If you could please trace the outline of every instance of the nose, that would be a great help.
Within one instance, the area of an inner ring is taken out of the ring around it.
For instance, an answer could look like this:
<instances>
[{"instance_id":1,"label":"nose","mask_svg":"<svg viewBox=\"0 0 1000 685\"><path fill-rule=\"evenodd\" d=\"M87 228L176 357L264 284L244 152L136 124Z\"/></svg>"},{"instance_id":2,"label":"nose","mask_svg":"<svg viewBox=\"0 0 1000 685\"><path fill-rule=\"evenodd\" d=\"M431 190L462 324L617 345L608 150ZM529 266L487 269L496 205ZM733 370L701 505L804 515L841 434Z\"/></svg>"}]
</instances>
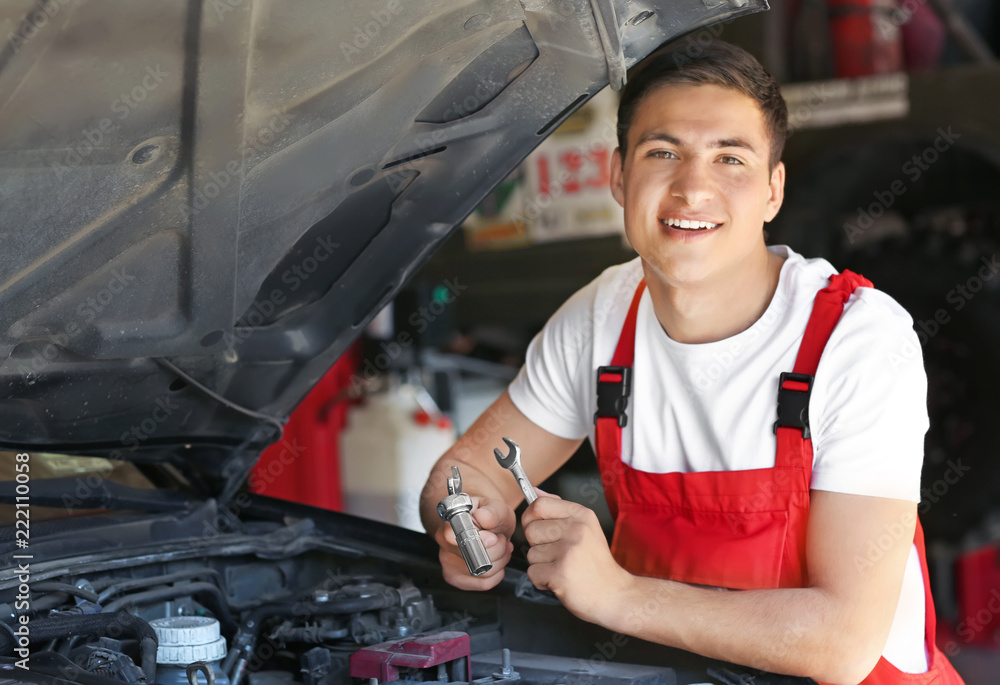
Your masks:
<instances>
[{"instance_id":1,"label":"nose","mask_svg":"<svg viewBox=\"0 0 1000 685\"><path fill-rule=\"evenodd\" d=\"M670 191L673 196L685 201L688 206L697 206L706 202L712 198L714 194L713 184L707 166L707 162L697 158L693 158L683 161L677 168L676 174L672 181Z\"/></svg>"}]
</instances>

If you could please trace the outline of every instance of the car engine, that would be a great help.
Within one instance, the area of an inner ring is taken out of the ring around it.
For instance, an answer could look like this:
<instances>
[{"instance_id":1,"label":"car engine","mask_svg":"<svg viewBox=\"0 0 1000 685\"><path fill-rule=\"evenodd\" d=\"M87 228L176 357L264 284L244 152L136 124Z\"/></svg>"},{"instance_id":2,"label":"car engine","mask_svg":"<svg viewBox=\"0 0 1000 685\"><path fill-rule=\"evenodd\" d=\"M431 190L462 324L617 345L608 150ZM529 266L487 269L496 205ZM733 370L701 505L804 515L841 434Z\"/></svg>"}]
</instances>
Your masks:
<instances>
[{"instance_id":1,"label":"car engine","mask_svg":"<svg viewBox=\"0 0 1000 685\"><path fill-rule=\"evenodd\" d=\"M44 521L32 528L30 576L25 583L16 566L0 574L0 682L94 685L268 685L419 682L492 684L497 682L635 684L727 682L724 668L698 663L687 670L672 667L681 651L658 647L657 656L639 656L638 661L672 666L624 663L641 641L578 621L549 596L534 589L524 572L512 565L498 588L484 593L460 592L442 582L435 546L427 536L371 521L256 496L249 516L230 516L209 499L180 514L109 513ZM0 555L6 559L17 553L13 527L0 528ZM794 682L801 679L757 680L753 682Z\"/></svg>"}]
</instances>

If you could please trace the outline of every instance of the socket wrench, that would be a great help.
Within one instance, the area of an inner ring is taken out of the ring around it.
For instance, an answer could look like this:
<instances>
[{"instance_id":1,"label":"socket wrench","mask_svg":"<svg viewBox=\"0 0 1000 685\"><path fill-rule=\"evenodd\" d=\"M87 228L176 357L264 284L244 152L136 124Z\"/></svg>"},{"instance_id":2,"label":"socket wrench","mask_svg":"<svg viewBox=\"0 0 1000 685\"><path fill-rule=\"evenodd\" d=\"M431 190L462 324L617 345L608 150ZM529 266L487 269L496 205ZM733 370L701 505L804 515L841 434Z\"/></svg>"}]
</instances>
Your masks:
<instances>
[{"instance_id":1,"label":"socket wrench","mask_svg":"<svg viewBox=\"0 0 1000 685\"><path fill-rule=\"evenodd\" d=\"M492 564L470 512L473 507L471 496L462 492L462 480L458 466L451 466L452 475L447 481L449 495L440 501L437 508L440 517L451 525L456 537L458 546L467 565L470 574L474 576L482 575L492 568Z\"/></svg>"}]
</instances>

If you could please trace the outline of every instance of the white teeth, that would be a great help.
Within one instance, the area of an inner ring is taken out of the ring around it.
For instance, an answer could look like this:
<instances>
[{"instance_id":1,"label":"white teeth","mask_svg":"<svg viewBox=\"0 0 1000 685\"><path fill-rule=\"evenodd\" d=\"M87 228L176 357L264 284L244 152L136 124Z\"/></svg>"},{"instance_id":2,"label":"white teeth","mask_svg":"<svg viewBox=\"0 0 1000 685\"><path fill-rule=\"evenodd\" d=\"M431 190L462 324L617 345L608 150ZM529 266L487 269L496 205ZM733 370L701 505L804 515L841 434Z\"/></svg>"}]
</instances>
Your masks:
<instances>
[{"instance_id":1,"label":"white teeth","mask_svg":"<svg viewBox=\"0 0 1000 685\"><path fill-rule=\"evenodd\" d=\"M701 229L714 228L720 225L714 223L699 221L679 220L670 218L663 221L668 225L685 229Z\"/></svg>"}]
</instances>

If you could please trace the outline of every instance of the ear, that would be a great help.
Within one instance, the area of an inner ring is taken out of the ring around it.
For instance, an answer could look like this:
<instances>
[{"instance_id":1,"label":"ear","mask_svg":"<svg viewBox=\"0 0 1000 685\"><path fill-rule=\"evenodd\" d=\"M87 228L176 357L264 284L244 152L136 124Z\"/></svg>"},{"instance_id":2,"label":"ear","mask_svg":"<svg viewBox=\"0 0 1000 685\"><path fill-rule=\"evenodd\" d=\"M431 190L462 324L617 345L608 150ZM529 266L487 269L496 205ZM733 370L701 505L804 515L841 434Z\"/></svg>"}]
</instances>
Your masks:
<instances>
[{"instance_id":1,"label":"ear","mask_svg":"<svg viewBox=\"0 0 1000 685\"><path fill-rule=\"evenodd\" d=\"M772 170L769 185L769 190L770 194L765 208L764 217L764 222L769 222L776 216L782 205L784 194L785 172L785 167L783 163L779 161Z\"/></svg>"},{"instance_id":2,"label":"ear","mask_svg":"<svg viewBox=\"0 0 1000 685\"><path fill-rule=\"evenodd\" d=\"M610 189L613 196L616 201L620 206L624 207L623 170L622 166L623 162L620 148L616 147L613 153L610 164Z\"/></svg>"}]
</instances>

